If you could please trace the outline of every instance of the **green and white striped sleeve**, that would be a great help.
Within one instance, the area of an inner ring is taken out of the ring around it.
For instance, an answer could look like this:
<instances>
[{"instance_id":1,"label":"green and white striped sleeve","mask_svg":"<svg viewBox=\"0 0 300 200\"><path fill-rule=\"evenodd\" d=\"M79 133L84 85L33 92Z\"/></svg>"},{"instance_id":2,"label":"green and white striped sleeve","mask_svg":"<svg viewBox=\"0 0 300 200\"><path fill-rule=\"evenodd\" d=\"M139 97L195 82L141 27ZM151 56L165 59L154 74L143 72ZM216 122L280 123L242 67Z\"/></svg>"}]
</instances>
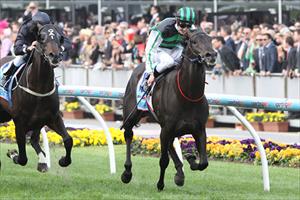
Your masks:
<instances>
[{"instance_id":1,"label":"green and white striped sleeve","mask_svg":"<svg viewBox=\"0 0 300 200\"><path fill-rule=\"evenodd\" d=\"M155 59L154 59L157 55L157 50L161 43L162 43L163 39L161 36L161 32L156 29L153 29L150 34L148 38L148 41L146 47L145 54L146 52L146 71L149 73L153 73L154 71L155 66L156 68L157 63L154 62Z\"/></svg>"}]
</instances>

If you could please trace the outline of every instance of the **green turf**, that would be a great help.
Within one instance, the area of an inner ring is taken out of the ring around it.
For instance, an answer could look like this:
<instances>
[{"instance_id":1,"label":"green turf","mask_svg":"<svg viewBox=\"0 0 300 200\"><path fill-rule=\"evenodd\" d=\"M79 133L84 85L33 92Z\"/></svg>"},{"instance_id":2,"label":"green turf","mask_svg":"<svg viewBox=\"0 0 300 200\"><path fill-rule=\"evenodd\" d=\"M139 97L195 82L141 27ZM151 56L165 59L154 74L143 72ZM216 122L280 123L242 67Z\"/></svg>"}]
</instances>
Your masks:
<instances>
[{"instance_id":1,"label":"green turf","mask_svg":"<svg viewBox=\"0 0 300 200\"><path fill-rule=\"evenodd\" d=\"M182 187L177 187L173 181L175 170L172 161L167 170L165 181L165 188L163 192L158 192L156 188L156 183L159 176L159 171L158 158L135 156L133 158L133 180L128 184L123 184L120 179L125 158L125 146L121 145L115 146L117 166L117 173L113 175L110 174L107 147L95 147L73 148L73 163L67 168L62 168L58 166L58 160L64 152L64 149L60 147L51 147L51 155L52 167L49 172L42 174L36 170L37 161L37 157L31 147L27 146L28 157L29 159L28 164L24 167L13 164L6 156L7 149L15 148L16 144L0 144L0 157L2 162L2 166L0 178L0 199L101 199L172 199L176 200L205 199L277 199L299 199L300 195L299 179L300 181L299 169L287 168L269 167L270 172L271 192L264 192L263 187L261 170L261 166L256 166L245 164L211 161L209 167L203 172L190 170L185 161L185 185Z\"/></svg>"}]
</instances>

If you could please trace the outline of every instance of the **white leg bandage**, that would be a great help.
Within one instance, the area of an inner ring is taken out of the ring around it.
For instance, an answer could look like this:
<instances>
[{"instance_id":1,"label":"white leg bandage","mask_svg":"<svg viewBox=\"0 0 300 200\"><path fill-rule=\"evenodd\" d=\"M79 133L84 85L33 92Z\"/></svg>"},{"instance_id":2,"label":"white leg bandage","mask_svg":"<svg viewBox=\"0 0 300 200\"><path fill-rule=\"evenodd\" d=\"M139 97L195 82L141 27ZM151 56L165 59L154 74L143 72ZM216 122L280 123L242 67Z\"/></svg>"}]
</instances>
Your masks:
<instances>
[{"instance_id":1,"label":"white leg bandage","mask_svg":"<svg viewBox=\"0 0 300 200\"><path fill-rule=\"evenodd\" d=\"M46 158L42 152L41 151L38 155L39 157L39 163L47 163L46 160Z\"/></svg>"}]
</instances>

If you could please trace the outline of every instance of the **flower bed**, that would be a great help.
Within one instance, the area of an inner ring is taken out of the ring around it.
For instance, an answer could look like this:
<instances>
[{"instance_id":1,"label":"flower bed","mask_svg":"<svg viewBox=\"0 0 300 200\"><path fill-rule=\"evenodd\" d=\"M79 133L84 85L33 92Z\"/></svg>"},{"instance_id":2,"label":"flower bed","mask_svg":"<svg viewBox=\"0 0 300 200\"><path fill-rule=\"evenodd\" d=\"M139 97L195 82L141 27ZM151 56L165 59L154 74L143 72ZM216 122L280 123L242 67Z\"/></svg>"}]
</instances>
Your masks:
<instances>
[{"instance_id":1,"label":"flower bed","mask_svg":"<svg viewBox=\"0 0 300 200\"><path fill-rule=\"evenodd\" d=\"M112 107L109 106L105 104L97 104L96 103L95 108L99 114L103 117L105 121L114 121L115 119L115 114Z\"/></svg>"},{"instance_id":2,"label":"flower bed","mask_svg":"<svg viewBox=\"0 0 300 200\"><path fill-rule=\"evenodd\" d=\"M227 139L227 140L216 137L208 137L207 142L207 149L208 157L214 159L230 161L234 161L260 164L260 154L255 144L253 139L237 140ZM293 145L279 144L269 141L262 140L267 156L269 165L296 167L300 167L300 145ZM107 143L104 131L84 129L69 129L69 133L73 139L74 143L74 146L97 146L106 145ZM144 155L159 156L160 152L160 148L159 139L155 138L141 138L134 136L131 150L134 155L139 154ZM0 126L0 141L5 142L15 142L15 128L13 122L8 123ZM180 141L183 154L185 156L192 153L196 155L198 154L195 147L195 141L191 138L181 138ZM125 144L123 132L118 129L109 128L114 144ZM51 131L47 132L50 145L51 144L62 144L62 138L57 134Z\"/></svg>"},{"instance_id":3,"label":"flower bed","mask_svg":"<svg viewBox=\"0 0 300 200\"><path fill-rule=\"evenodd\" d=\"M260 164L260 154L255 143L253 139L239 140L227 140L216 137L208 137L207 142L207 153L209 158L213 159L231 161L245 162L250 163ZM265 149L269 165L283 166L296 167L300 167L300 145L293 145L277 144L273 142L269 141L262 140L263 145ZM149 138L151 139L142 138L142 139L134 141L132 151L133 154L138 154L159 156L160 148L159 139ZM182 151L184 156L190 154L199 155L195 147L195 141L191 138L183 138L180 139Z\"/></svg>"},{"instance_id":4,"label":"flower bed","mask_svg":"<svg viewBox=\"0 0 300 200\"><path fill-rule=\"evenodd\" d=\"M106 145L107 143L105 134L103 130L78 129L69 129L68 132L73 139L73 144L75 147L78 146L99 146ZM15 127L13 122L10 122L5 125L1 126L0 127L0 141L5 142L14 142L16 141L15 136ZM118 129L113 128L109 128L110 133L114 144L125 144L124 136L123 135L124 133ZM63 144L61 136L60 136L56 133L52 131L48 131L47 134L48 139L50 144L62 145ZM138 139L136 138L138 137L134 136L134 140Z\"/></svg>"},{"instance_id":5,"label":"flower bed","mask_svg":"<svg viewBox=\"0 0 300 200\"><path fill-rule=\"evenodd\" d=\"M287 117L288 116L283 113L279 112L271 112L263 113L265 112L261 112L257 113L248 113L246 114L246 118L252 125L257 131L270 131L283 132L287 132L288 130L288 126Z\"/></svg>"},{"instance_id":6,"label":"flower bed","mask_svg":"<svg viewBox=\"0 0 300 200\"><path fill-rule=\"evenodd\" d=\"M80 119L84 118L84 112L85 111L81 110L80 103L76 101L77 102L65 102L64 105L63 116L64 118L75 119Z\"/></svg>"}]
</instances>

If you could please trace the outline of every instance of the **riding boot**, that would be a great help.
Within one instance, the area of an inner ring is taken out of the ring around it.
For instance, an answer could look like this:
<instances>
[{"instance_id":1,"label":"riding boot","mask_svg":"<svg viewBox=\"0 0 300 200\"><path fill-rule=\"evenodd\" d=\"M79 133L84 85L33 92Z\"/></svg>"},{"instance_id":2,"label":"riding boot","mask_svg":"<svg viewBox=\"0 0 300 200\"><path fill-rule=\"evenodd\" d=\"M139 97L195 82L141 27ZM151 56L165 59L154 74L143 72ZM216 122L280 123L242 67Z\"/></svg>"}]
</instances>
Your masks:
<instances>
[{"instance_id":1,"label":"riding boot","mask_svg":"<svg viewBox=\"0 0 300 200\"><path fill-rule=\"evenodd\" d=\"M5 86L11 75L13 75L17 68L14 64L15 63L12 63L9 70L3 74L3 76L0 82L0 86L3 87Z\"/></svg>"}]
</instances>

